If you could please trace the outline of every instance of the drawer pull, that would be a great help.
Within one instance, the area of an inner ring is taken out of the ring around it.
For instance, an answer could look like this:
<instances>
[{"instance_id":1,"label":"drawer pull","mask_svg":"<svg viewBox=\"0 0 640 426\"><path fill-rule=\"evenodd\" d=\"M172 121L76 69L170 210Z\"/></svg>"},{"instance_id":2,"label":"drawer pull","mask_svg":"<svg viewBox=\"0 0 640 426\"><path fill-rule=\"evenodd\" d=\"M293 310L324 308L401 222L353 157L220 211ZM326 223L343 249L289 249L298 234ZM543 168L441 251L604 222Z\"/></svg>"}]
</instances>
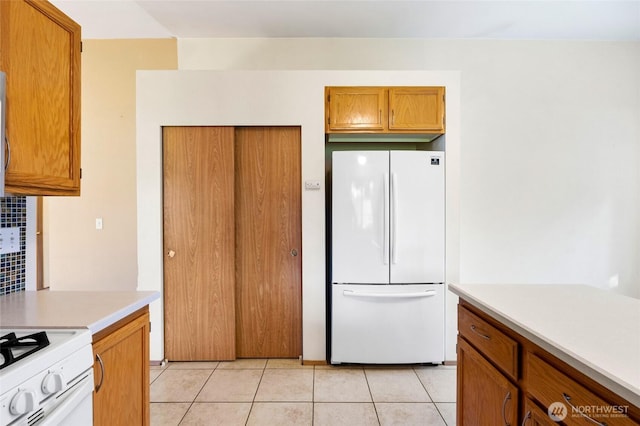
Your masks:
<instances>
[{"instance_id":1,"label":"drawer pull","mask_svg":"<svg viewBox=\"0 0 640 426\"><path fill-rule=\"evenodd\" d=\"M502 409L502 415L504 423L505 426L510 426L510 424L506 419L506 412L505 414L507 402L511 399L511 394L509 390L506 395L503 402Z\"/></svg>"},{"instance_id":2,"label":"drawer pull","mask_svg":"<svg viewBox=\"0 0 640 426\"><path fill-rule=\"evenodd\" d=\"M576 407L569 401L571 401L571 397L565 393L563 392L562 394L564 399L571 408L579 413L586 419L597 425L602 426L607 426L607 424L603 422L599 422L595 420L583 413Z\"/></svg>"},{"instance_id":3,"label":"drawer pull","mask_svg":"<svg viewBox=\"0 0 640 426\"><path fill-rule=\"evenodd\" d=\"M525 415L522 422L521 426L525 426L528 421L531 417L532 414L530 410L525 414Z\"/></svg>"},{"instance_id":4,"label":"drawer pull","mask_svg":"<svg viewBox=\"0 0 640 426\"><path fill-rule=\"evenodd\" d=\"M478 331L475 325L471 325L470 328L474 333L487 340L491 340L491 337Z\"/></svg>"}]
</instances>

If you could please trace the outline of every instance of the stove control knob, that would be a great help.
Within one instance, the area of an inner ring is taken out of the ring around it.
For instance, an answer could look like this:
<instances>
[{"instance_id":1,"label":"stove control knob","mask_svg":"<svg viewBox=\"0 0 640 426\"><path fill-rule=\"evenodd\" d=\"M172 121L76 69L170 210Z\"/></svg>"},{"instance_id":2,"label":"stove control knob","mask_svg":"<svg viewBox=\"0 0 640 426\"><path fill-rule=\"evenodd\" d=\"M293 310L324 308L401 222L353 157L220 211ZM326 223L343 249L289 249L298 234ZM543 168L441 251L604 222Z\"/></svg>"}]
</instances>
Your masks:
<instances>
[{"instance_id":1,"label":"stove control knob","mask_svg":"<svg viewBox=\"0 0 640 426\"><path fill-rule=\"evenodd\" d=\"M36 396L34 391L26 389L27 390L19 390L17 394L13 397L10 403L10 413L13 415L21 415L33 411L36 407Z\"/></svg>"},{"instance_id":2,"label":"stove control knob","mask_svg":"<svg viewBox=\"0 0 640 426\"><path fill-rule=\"evenodd\" d=\"M62 373L58 372L54 372L47 374L43 380L41 387L43 393L46 395L52 394L57 392L63 390L64 386L64 382L63 378Z\"/></svg>"}]
</instances>

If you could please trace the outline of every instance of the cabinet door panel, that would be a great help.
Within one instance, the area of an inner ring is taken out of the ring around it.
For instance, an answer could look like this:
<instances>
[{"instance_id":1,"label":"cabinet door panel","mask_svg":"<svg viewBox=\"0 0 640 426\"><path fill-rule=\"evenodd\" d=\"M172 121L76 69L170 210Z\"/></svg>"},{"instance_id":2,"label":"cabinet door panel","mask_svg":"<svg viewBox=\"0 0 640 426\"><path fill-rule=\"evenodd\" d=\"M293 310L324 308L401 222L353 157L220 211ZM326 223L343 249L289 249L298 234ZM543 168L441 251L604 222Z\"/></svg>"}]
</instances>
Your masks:
<instances>
[{"instance_id":1,"label":"cabinet door panel","mask_svg":"<svg viewBox=\"0 0 640 426\"><path fill-rule=\"evenodd\" d=\"M518 411L518 388L509 381L462 338L458 338L458 342L457 407L457 421L459 426L476 425L480 426L491 425L517 425Z\"/></svg>"},{"instance_id":2,"label":"cabinet door panel","mask_svg":"<svg viewBox=\"0 0 640 426\"><path fill-rule=\"evenodd\" d=\"M105 336L98 337L93 346L95 359L94 372L97 389L94 393L94 425L149 425L149 315L147 310L141 315Z\"/></svg>"},{"instance_id":3,"label":"cabinet door panel","mask_svg":"<svg viewBox=\"0 0 640 426\"><path fill-rule=\"evenodd\" d=\"M444 87L398 87L400 88L389 88L389 131L397 130L418 131L444 133Z\"/></svg>"},{"instance_id":4,"label":"cabinet door panel","mask_svg":"<svg viewBox=\"0 0 640 426\"><path fill-rule=\"evenodd\" d=\"M386 89L378 87L335 87L327 89L328 103L328 119L327 132L344 130L359 131L381 131L387 128L387 114Z\"/></svg>"},{"instance_id":5,"label":"cabinet door panel","mask_svg":"<svg viewBox=\"0 0 640 426\"><path fill-rule=\"evenodd\" d=\"M6 116L7 138L10 145L6 150L10 159L6 175L6 191L11 193L30 195L79 195L80 183L80 27L51 4L43 1L21 0L0 2L1 42L0 68L7 73L7 107Z\"/></svg>"}]
</instances>

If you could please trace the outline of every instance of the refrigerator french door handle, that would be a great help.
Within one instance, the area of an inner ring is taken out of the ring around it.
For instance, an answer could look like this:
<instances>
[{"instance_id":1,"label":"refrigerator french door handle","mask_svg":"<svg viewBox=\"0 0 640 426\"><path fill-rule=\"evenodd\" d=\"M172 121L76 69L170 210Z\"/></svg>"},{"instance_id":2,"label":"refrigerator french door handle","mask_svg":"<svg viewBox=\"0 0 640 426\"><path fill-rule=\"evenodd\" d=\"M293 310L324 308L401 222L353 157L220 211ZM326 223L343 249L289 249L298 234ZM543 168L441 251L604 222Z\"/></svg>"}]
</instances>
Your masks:
<instances>
[{"instance_id":1,"label":"refrigerator french door handle","mask_svg":"<svg viewBox=\"0 0 640 426\"><path fill-rule=\"evenodd\" d=\"M392 172L391 177L391 196L392 204L391 219L392 223L391 230L391 251L392 263L395 264L397 263L397 218L398 214L397 179L397 174Z\"/></svg>"},{"instance_id":2,"label":"refrigerator french door handle","mask_svg":"<svg viewBox=\"0 0 640 426\"><path fill-rule=\"evenodd\" d=\"M428 290L419 292L405 293L387 293L365 292L360 292L352 290L343 290L343 295L349 297L358 297L381 298L419 298L432 297L436 295L436 290Z\"/></svg>"},{"instance_id":3,"label":"refrigerator french door handle","mask_svg":"<svg viewBox=\"0 0 640 426\"><path fill-rule=\"evenodd\" d=\"M389 233L389 223L390 219L389 214L390 212L388 196L389 198L389 177L388 173L383 173L383 186L384 190L383 199L383 208L384 212L383 223L383 262L386 266L389 262L389 243L388 239Z\"/></svg>"}]
</instances>

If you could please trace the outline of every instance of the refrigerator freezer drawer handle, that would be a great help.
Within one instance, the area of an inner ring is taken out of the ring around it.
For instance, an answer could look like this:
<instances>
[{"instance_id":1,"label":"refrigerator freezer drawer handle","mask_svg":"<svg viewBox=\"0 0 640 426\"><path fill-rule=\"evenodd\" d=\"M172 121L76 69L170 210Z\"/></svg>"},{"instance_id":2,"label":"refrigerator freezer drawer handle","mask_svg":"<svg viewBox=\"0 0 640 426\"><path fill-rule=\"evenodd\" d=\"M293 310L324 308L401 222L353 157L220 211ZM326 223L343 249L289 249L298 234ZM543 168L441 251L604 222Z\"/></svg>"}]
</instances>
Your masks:
<instances>
[{"instance_id":1,"label":"refrigerator freezer drawer handle","mask_svg":"<svg viewBox=\"0 0 640 426\"><path fill-rule=\"evenodd\" d=\"M351 290L343 290L343 295L350 297L357 297L380 298L420 298L431 297L436 295L436 290L429 290L420 292L404 293L386 293L364 292L359 292Z\"/></svg>"}]
</instances>

